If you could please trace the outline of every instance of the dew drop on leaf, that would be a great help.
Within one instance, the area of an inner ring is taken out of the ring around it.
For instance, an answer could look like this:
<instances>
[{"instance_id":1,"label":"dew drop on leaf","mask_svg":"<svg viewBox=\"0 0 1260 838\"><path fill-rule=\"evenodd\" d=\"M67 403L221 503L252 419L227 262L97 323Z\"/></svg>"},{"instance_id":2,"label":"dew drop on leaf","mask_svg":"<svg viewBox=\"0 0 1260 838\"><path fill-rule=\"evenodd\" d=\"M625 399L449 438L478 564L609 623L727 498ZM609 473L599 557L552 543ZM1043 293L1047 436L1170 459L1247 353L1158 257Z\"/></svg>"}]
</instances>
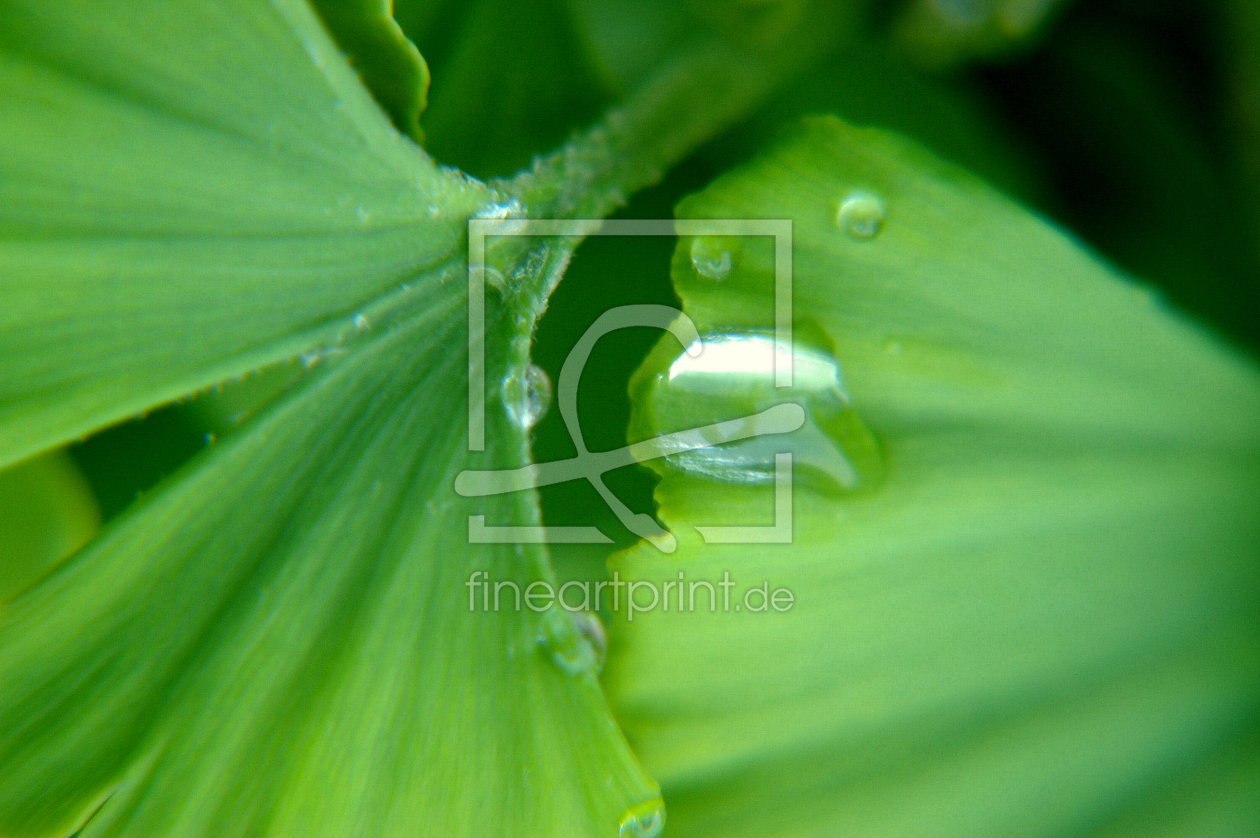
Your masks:
<instances>
[{"instance_id":1,"label":"dew drop on leaf","mask_svg":"<svg viewBox=\"0 0 1260 838\"><path fill-rule=\"evenodd\" d=\"M554 607L543 613L538 640L553 663L568 675L597 674L602 667L606 648L606 635L602 624L594 613L583 611L571 612L561 607Z\"/></svg>"},{"instance_id":2,"label":"dew drop on leaf","mask_svg":"<svg viewBox=\"0 0 1260 838\"><path fill-rule=\"evenodd\" d=\"M529 364L521 370L512 372L504 378L502 385L503 402L510 420L525 431L534 427L546 413L552 401L552 384L546 372L536 365Z\"/></svg>"},{"instance_id":3,"label":"dew drop on leaf","mask_svg":"<svg viewBox=\"0 0 1260 838\"><path fill-rule=\"evenodd\" d=\"M691 262L694 270L701 277L715 281L723 280L728 276L735 265L740 254L741 243L739 237L723 236L698 236L692 240L689 252Z\"/></svg>"},{"instance_id":4,"label":"dew drop on leaf","mask_svg":"<svg viewBox=\"0 0 1260 838\"><path fill-rule=\"evenodd\" d=\"M885 217L885 206L881 198L869 192L857 191L846 196L838 205L835 217L836 225L849 237L859 240L873 239L881 230Z\"/></svg>"},{"instance_id":5,"label":"dew drop on leaf","mask_svg":"<svg viewBox=\"0 0 1260 838\"><path fill-rule=\"evenodd\" d=\"M492 202L484 205L471 216L475 219L504 222L494 228L492 234L498 236L509 236L522 232L527 224L525 207L518 200L513 199L503 202Z\"/></svg>"},{"instance_id":6,"label":"dew drop on leaf","mask_svg":"<svg viewBox=\"0 0 1260 838\"><path fill-rule=\"evenodd\" d=\"M777 453L791 453L795 480L827 493L846 492L874 485L883 471L878 446L854 408L843 381L840 365L830 353L805 345L798 339L792 348L777 345L772 333L707 334L676 357L667 370L654 377L640 397L644 418L653 433L670 441L662 445L668 465L695 476L732 483L755 484L775 481ZM792 383L786 386L776 373L791 365Z\"/></svg>"},{"instance_id":7,"label":"dew drop on leaf","mask_svg":"<svg viewBox=\"0 0 1260 838\"><path fill-rule=\"evenodd\" d=\"M583 610L572 613L573 619L579 633L586 642L594 654L596 669L602 669L607 652L607 635L603 624L596 612Z\"/></svg>"},{"instance_id":8,"label":"dew drop on leaf","mask_svg":"<svg viewBox=\"0 0 1260 838\"><path fill-rule=\"evenodd\" d=\"M635 806L628 810L621 818L619 829L619 838L655 838L662 834L665 822L665 812L663 804L658 798Z\"/></svg>"}]
</instances>

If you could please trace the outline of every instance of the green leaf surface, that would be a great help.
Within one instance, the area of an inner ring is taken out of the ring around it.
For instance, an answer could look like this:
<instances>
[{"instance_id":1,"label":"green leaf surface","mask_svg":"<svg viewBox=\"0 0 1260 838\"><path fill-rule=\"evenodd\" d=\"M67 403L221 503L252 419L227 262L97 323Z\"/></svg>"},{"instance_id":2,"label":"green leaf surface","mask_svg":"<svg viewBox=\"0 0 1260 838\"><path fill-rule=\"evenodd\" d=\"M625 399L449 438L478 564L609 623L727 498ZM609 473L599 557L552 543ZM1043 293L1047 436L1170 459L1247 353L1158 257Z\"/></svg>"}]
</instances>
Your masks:
<instances>
[{"instance_id":1,"label":"green leaf surface","mask_svg":"<svg viewBox=\"0 0 1260 838\"><path fill-rule=\"evenodd\" d=\"M100 513L90 490L71 458L62 450L33 458L0 471L0 602L7 600L35 580L55 563L80 547L90 539L100 526Z\"/></svg>"},{"instance_id":2,"label":"green leaf surface","mask_svg":"<svg viewBox=\"0 0 1260 838\"><path fill-rule=\"evenodd\" d=\"M1259 702L1254 674L1260 655L1254 612L1260 581L1253 554L1260 527L1254 501L1260 481L1260 381L1253 362L1235 356L1053 229L973 179L896 136L813 119L771 152L682 203L681 218L792 219L795 334L835 354L855 411L877 439L883 462L858 492L823 493L798 480L792 494L793 544L702 544L696 526L770 523L775 506L774 488L696 476L658 462L660 517L680 541L673 556L643 544L613 562L623 579L662 586L670 580L733 581L732 608L710 613L703 588L696 609L623 610L613 629L607 688L632 744L662 785L673 836L1084 835L1129 824L1182 823L1172 834L1243 834L1257 822L1252 741ZM769 239L747 238L719 281L693 269L685 239L675 259L676 289L702 333L739 333L773 327L774 258ZM645 412L680 346L668 337L649 358L634 383L639 438L667 430L660 415ZM796 603L781 614L742 594L763 584L792 591ZM881 208L873 227L847 223L840 208L856 196Z\"/></svg>"},{"instance_id":3,"label":"green leaf surface","mask_svg":"<svg viewBox=\"0 0 1260 838\"><path fill-rule=\"evenodd\" d=\"M327 359L290 391L138 504L54 575L0 612L0 835L64 835L105 800L84 836L203 835L613 835L623 811L655 794L624 745L590 671L571 673L552 659L577 640L576 627L528 612L473 610L466 581L475 569L522 586L549 573L539 548L468 544L468 515L475 512L498 524L536 524L537 513L530 495L508 495L474 509L451 492L451 477L467 458L462 424L449 417L466 392L462 297L429 290L423 312L369 329L343 355ZM491 401L485 464L520 465L528 457L523 436L505 417L502 402Z\"/></svg>"},{"instance_id":4,"label":"green leaf surface","mask_svg":"<svg viewBox=\"0 0 1260 838\"><path fill-rule=\"evenodd\" d=\"M298 354L333 348L353 326L354 316L412 279L455 259L466 233L463 221L490 193L462 178L442 173L390 125L305 3L288 0L271 3L228 2L184 8L161 2L119 3L0 1L0 98L5 109L0 134L0 371L0 464L10 463L186 393Z\"/></svg>"},{"instance_id":5,"label":"green leaf surface","mask_svg":"<svg viewBox=\"0 0 1260 838\"><path fill-rule=\"evenodd\" d=\"M418 141L421 135L419 118L425 107L429 81L428 69L419 51L407 38L393 17L391 0L312 0L312 4L369 89L400 131Z\"/></svg>"},{"instance_id":6,"label":"green leaf surface","mask_svg":"<svg viewBox=\"0 0 1260 838\"><path fill-rule=\"evenodd\" d=\"M472 609L466 581L475 570L522 587L551 573L539 547L469 543L470 513L502 526L538 524L532 493L464 503L453 492L454 473L469 465L519 467L529 460L525 431L508 420L498 382L521 365L541 302L528 292L490 301L486 333L498 339L482 370L491 384L486 453L467 455L466 219L498 196L482 185L438 168L391 125L306 3L37 3L0 0L0 144L0 462L9 462L173 399L297 356L307 373L259 410L246 399L247 420L113 520L92 543L0 609L0 836L60 838L83 825L83 836L613 835L624 813L652 802L657 791L627 750L589 667L574 667L586 643L566 616ZM530 264L551 277L568 254L544 249Z\"/></svg>"}]
</instances>

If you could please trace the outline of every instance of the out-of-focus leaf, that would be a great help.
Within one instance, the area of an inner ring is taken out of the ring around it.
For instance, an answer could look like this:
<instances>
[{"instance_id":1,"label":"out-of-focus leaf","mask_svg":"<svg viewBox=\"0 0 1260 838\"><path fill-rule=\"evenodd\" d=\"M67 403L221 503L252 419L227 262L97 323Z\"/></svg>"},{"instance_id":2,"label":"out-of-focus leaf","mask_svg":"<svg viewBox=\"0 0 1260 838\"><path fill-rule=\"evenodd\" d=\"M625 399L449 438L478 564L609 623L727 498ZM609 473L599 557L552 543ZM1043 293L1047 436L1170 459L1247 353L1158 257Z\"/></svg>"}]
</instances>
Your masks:
<instances>
[{"instance_id":1,"label":"out-of-focus leaf","mask_svg":"<svg viewBox=\"0 0 1260 838\"><path fill-rule=\"evenodd\" d=\"M625 91L631 89L658 68L663 60L685 48L689 37L696 36L699 23L685 4L666 0L649 0L632 5L606 0L566 0L592 60L605 83L613 90Z\"/></svg>"},{"instance_id":2,"label":"out-of-focus leaf","mask_svg":"<svg viewBox=\"0 0 1260 838\"><path fill-rule=\"evenodd\" d=\"M88 541L99 527L99 512L88 486L70 458L63 452L52 452L0 470L0 602L5 601L36 579L58 560L68 555Z\"/></svg>"},{"instance_id":3,"label":"out-of-focus leaf","mask_svg":"<svg viewBox=\"0 0 1260 838\"><path fill-rule=\"evenodd\" d=\"M1231 110L1234 116L1234 149L1239 158L1239 170L1243 173L1250 198L1250 222L1252 250L1260 255L1260 7L1248 0L1233 0L1223 5L1224 37L1227 53L1226 62L1230 68L1232 79Z\"/></svg>"},{"instance_id":4,"label":"out-of-focus leaf","mask_svg":"<svg viewBox=\"0 0 1260 838\"><path fill-rule=\"evenodd\" d=\"M803 74L744 122L729 131L706 152L721 171L752 157L802 116L831 112L852 123L879 125L913 138L941 156L985 178L1009 194L1026 199L1040 195L1044 190L1009 129L989 105L956 80L927 77L892 52L887 44L868 38L854 37L841 40L827 59Z\"/></svg>"},{"instance_id":5,"label":"out-of-focus leaf","mask_svg":"<svg viewBox=\"0 0 1260 838\"><path fill-rule=\"evenodd\" d=\"M973 60L1007 55L1025 48L1039 36L1067 4L1069 0L911 0L901 12L896 23L896 37L918 62L934 68L947 68Z\"/></svg>"},{"instance_id":6,"label":"out-of-focus leaf","mask_svg":"<svg viewBox=\"0 0 1260 838\"><path fill-rule=\"evenodd\" d=\"M0 148L0 443L0 464L10 463L181 395L281 359L331 349L354 328L354 316L416 276L456 259L465 234L463 219L490 196L485 189L441 172L389 124L305 3L289 0L266 3L226 2L188 8L149 0L138 3L0 1Z\"/></svg>"},{"instance_id":7,"label":"out-of-focus leaf","mask_svg":"<svg viewBox=\"0 0 1260 838\"><path fill-rule=\"evenodd\" d=\"M888 134L814 119L774 151L682 203L682 218L791 218L796 334L829 349L841 367L852 405L882 449L882 469L868 468L859 491L825 494L799 482L793 493L794 543L703 545L695 526L771 523L774 488L703 478L660 465L660 516L681 542L673 556L643 544L613 563L625 580L647 583L733 580L731 607L711 614L703 587L694 612L674 606L624 615L614 626L608 686L631 743L662 784L673 836L969 835L986 836L1081 834L1159 813L1187 824L1255 824L1254 751L1236 750L1255 733L1260 638L1254 616L1260 578L1254 555L1260 524L1254 501L1260 481L1260 381L1253 363L1230 353L1063 236L961 172ZM772 328L774 261L769 240L748 238L720 282L693 270L685 240L674 263L678 293L703 334ZM636 380L637 437L661 431L643 411L680 348L670 337L650 357ZM796 604L780 614L742 595L763 584L792 591ZM840 209L856 198L867 212L857 222ZM824 446L860 461L843 441ZM1168 792L1194 789L1183 802Z\"/></svg>"},{"instance_id":8,"label":"out-of-focus leaf","mask_svg":"<svg viewBox=\"0 0 1260 838\"><path fill-rule=\"evenodd\" d=\"M1135 13L1085 16L1065 22L1052 50L1038 54L996 86L1005 93L1009 113L1041 147L1054 150L1043 163L1049 169L1046 179L1057 191L1056 211L1082 236L1130 271L1160 285L1176 305L1254 346L1260 343L1259 325L1251 313L1260 306L1260 257L1247 213L1246 181L1231 173L1226 152L1212 137L1216 131L1199 82L1188 76L1197 65L1190 57L1174 63L1164 55L1157 36L1175 39L1196 24L1203 11L1174 4L1167 10L1144 6L1149 15Z\"/></svg>"},{"instance_id":9,"label":"out-of-focus leaf","mask_svg":"<svg viewBox=\"0 0 1260 838\"><path fill-rule=\"evenodd\" d=\"M420 138L419 118L425 107L429 78L428 70L420 53L404 34L392 14L392 0L311 0L314 7L369 89L400 131L416 140Z\"/></svg>"},{"instance_id":10,"label":"out-of-focus leaf","mask_svg":"<svg viewBox=\"0 0 1260 838\"><path fill-rule=\"evenodd\" d=\"M716 41L730 45L733 63L741 56L765 56L777 54L798 57L818 51L819 45L854 27L867 10L867 0L693 0L653 0L631 4L608 0L567 0L592 60L611 89L622 91L633 90L646 79L690 51ZM724 91L716 86L710 95L721 96Z\"/></svg>"},{"instance_id":11,"label":"out-of-focus leaf","mask_svg":"<svg viewBox=\"0 0 1260 838\"><path fill-rule=\"evenodd\" d=\"M577 129L592 121L612 99L591 68L563 0L531 0L506 4L489 0L461 3L459 20L447 19L420 38L426 51L431 41L437 51L433 66L437 80L426 122L426 146L436 158L482 176L506 176L526 166L532 157L555 148Z\"/></svg>"}]
</instances>

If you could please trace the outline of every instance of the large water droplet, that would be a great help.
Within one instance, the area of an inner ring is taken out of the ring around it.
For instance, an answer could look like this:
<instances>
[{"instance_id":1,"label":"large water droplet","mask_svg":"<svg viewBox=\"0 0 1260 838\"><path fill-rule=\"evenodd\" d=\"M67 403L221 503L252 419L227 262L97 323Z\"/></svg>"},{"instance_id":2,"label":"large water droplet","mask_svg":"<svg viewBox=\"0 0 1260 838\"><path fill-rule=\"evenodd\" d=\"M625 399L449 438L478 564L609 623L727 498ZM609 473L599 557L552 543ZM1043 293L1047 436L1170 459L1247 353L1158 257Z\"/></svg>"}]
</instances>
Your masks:
<instances>
[{"instance_id":1,"label":"large water droplet","mask_svg":"<svg viewBox=\"0 0 1260 838\"><path fill-rule=\"evenodd\" d=\"M874 238L880 231L883 225L886 211L883 200L876 195L865 191L856 191L846 196L839 204L836 213L835 220L838 227L853 239L868 240Z\"/></svg>"},{"instance_id":2,"label":"large water droplet","mask_svg":"<svg viewBox=\"0 0 1260 838\"><path fill-rule=\"evenodd\" d=\"M656 838L662 834L665 822L665 811L662 801L657 798L635 806L630 809L622 816L619 826L619 838Z\"/></svg>"},{"instance_id":3,"label":"large water droplet","mask_svg":"<svg viewBox=\"0 0 1260 838\"><path fill-rule=\"evenodd\" d=\"M549 409L552 399L552 384L546 372L536 365L530 364L519 371L509 374L503 381L503 401L509 417L515 424L525 430L533 428Z\"/></svg>"},{"instance_id":4,"label":"large water droplet","mask_svg":"<svg viewBox=\"0 0 1260 838\"><path fill-rule=\"evenodd\" d=\"M663 447L666 462L677 469L706 478L739 483L765 483L775 480L777 453L792 454L795 479L826 492L850 491L873 484L883 472L877 444L852 406L837 360L824 350L803 345L798 337L794 348L778 345L772 333L707 334L676 357L666 372L658 374L639 398L643 416L654 435L667 435ZM783 387L783 371L790 365L792 372L791 384Z\"/></svg>"},{"instance_id":5,"label":"large water droplet","mask_svg":"<svg viewBox=\"0 0 1260 838\"><path fill-rule=\"evenodd\" d=\"M742 243L739 237L729 236L699 236L693 239L689 251L690 259L694 270L701 277L716 281L724 280L736 265L741 254Z\"/></svg>"}]
</instances>

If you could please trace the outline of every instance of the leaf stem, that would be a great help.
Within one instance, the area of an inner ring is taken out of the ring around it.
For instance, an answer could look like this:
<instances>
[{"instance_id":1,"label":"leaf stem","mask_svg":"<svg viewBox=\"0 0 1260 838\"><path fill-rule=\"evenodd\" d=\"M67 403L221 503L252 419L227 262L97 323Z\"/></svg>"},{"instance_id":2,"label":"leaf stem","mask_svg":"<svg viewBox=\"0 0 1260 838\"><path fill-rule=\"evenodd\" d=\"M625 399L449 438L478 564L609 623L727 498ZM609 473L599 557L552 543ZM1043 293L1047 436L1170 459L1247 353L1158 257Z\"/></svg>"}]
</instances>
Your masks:
<instances>
[{"instance_id":1,"label":"leaf stem","mask_svg":"<svg viewBox=\"0 0 1260 838\"><path fill-rule=\"evenodd\" d=\"M820 54L827 39L821 35L770 51L750 51L716 39L680 56L665 67L605 118L550 154L536 159L532 167L509 179L493 184L522 202L534 218L604 218L625 203L628 195L658 181L669 167L748 112L767 95Z\"/></svg>"}]
</instances>

